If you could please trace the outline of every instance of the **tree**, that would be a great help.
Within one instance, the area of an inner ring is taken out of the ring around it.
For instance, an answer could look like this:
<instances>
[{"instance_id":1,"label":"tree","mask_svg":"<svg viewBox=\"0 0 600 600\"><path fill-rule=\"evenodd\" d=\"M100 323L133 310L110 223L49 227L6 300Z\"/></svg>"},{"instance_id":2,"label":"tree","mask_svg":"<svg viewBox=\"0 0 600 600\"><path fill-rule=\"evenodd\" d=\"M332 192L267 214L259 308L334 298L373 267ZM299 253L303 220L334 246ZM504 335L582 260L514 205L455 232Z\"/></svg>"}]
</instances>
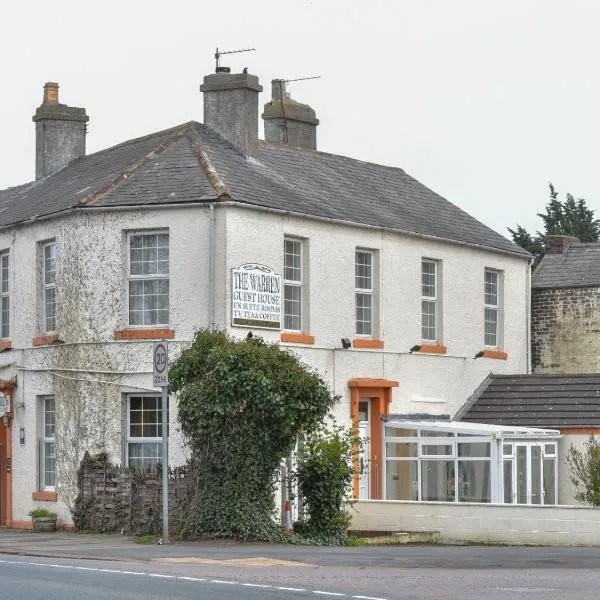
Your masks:
<instances>
[{"instance_id":1,"label":"tree","mask_svg":"<svg viewBox=\"0 0 600 600\"><path fill-rule=\"evenodd\" d=\"M580 502L596 506L600 506L600 441L591 434L585 444L585 452L578 450L571 444L566 460L570 470L570 478L576 489L576 500Z\"/></svg>"},{"instance_id":2,"label":"tree","mask_svg":"<svg viewBox=\"0 0 600 600\"><path fill-rule=\"evenodd\" d=\"M564 201L558 200L558 193L550 182L549 187L549 200L545 208L545 213L536 213L542 219L544 226L544 232L538 231L534 237L524 228L518 224L515 229L507 228L514 242L518 245L536 256L535 265L537 265L547 250L548 236L553 235L564 235L575 236L582 242L597 242L600 234L600 220L594 218L594 211L587 206L586 200L582 198L576 199L568 192Z\"/></svg>"},{"instance_id":3,"label":"tree","mask_svg":"<svg viewBox=\"0 0 600 600\"><path fill-rule=\"evenodd\" d=\"M259 540L281 540L284 532L274 521L275 505L274 494L278 471L282 460L291 453L300 434L310 434L323 420L336 400L318 374L304 365L292 354L275 345L268 345L256 337L238 342L225 333L202 330L196 334L192 346L185 350L169 369L171 391L178 393L178 420L191 454L188 471L191 482L188 497L176 510L174 527L182 537L195 538L207 535Z\"/></svg>"}]
</instances>

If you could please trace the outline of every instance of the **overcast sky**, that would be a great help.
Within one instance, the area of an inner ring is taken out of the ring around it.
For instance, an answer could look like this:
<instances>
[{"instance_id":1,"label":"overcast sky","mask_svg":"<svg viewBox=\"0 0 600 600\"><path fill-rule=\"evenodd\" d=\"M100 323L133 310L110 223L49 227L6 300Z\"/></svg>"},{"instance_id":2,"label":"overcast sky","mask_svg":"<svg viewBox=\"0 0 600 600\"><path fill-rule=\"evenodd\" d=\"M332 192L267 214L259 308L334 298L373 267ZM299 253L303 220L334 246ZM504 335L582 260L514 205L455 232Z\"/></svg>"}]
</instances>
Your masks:
<instances>
[{"instance_id":1,"label":"overcast sky","mask_svg":"<svg viewBox=\"0 0 600 600\"><path fill-rule=\"evenodd\" d=\"M5 0L0 3L1 100L0 189L30 181L34 175L34 109L41 103L43 83L59 81L61 103L85 107L90 115L88 153L190 120L202 121L202 99L198 87L204 75L214 71L214 50L256 47L256 52L222 58L222 64L258 75L264 87L260 106L270 98L270 79L322 75L321 79L290 84L291 96L314 107L321 122L318 131L318 149L401 168L499 232L518 222L534 230L542 227L535 215L547 204L547 184L551 180L562 194L567 191L586 199L600 217L600 178L597 174L600 115L600 3L596 0L265 0L87 0Z\"/></svg>"}]
</instances>

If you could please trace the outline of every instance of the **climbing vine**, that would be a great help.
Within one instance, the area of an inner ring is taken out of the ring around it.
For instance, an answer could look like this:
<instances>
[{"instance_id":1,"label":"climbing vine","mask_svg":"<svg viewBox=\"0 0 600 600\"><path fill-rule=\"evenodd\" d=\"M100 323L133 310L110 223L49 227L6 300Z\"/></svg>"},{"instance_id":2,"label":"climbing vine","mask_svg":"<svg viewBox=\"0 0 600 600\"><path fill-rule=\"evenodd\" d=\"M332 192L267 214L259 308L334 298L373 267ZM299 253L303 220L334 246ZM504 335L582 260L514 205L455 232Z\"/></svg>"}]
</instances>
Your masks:
<instances>
[{"instance_id":1,"label":"climbing vine","mask_svg":"<svg viewBox=\"0 0 600 600\"><path fill-rule=\"evenodd\" d=\"M295 356L275 345L268 345L256 337L238 342L225 333L202 330L196 334L193 344L183 352L170 368L171 391L178 394L178 417L182 433L191 452L188 475L190 479L188 497L177 507L175 527L183 538L198 538L206 535L261 540L283 539L282 529L274 520L276 478L283 458L291 452L300 434L310 434L324 418L336 400L323 380Z\"/></svg>"}]
</instances>

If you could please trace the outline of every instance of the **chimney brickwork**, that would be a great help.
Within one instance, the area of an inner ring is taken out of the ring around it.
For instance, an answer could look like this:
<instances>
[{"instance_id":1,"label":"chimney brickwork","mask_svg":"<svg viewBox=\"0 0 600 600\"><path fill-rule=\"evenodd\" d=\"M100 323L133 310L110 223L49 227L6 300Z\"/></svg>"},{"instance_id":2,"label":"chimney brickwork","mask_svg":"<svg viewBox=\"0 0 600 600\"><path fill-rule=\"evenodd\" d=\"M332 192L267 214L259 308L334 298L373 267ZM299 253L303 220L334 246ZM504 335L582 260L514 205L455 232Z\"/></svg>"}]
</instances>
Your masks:
<instances>
[{"instance_id":1,"label":"chimney brickwork","mask_svg":"<svg viewBox=\"0 0 600 600\"><path fill-rule=\"evenodd\" d=\"M299 103L292 99L286 91L285 80L275 79L272 83L272 100L265 104L263 113L265 136L265 141L302 148L317 150L316 130L319 121L314 110L308 105Z\"/></svg>"},{"instance_id":2,"label":"chimney brickwork","mask_svg":"<svg viewBox=\"0 0 600 600\"><path fill-rule=\"evenodd\" d=\"M248 73L234 74L226 72L219 72L204 76L203 84L199 87L204 96L204 123L217 132L230 142L237 146L247 155L254 156L258 155L258 95L263 89L257 77Z\"/></svg>"},{"instance_id":3,"label":"chimney brickwork","mask_svg":"<svg viewBox=\"0 0 600 600\"><path fill-rule=\"evenodd\" d=\"M71 107L59 103L58 91L59 85L53 82L47 82L44 87L43 102L37 109L33 119L36 124L36 179L44 177L69 163L73 160L85 155L86 135L86 124L89 119L84 108Z\"/></svg>"},{"instance_id":4,"label":"chimney brickwork","mask_svg":"<svg viewBox=\"0 0 600 600\"><path fill-rule=\"evenodd\" d=\"M562 235L547 235L548 249L548 254L564 254L567 250L570 245L581 242L578 238L574 236Z\"/></svg>"}]
</instances>

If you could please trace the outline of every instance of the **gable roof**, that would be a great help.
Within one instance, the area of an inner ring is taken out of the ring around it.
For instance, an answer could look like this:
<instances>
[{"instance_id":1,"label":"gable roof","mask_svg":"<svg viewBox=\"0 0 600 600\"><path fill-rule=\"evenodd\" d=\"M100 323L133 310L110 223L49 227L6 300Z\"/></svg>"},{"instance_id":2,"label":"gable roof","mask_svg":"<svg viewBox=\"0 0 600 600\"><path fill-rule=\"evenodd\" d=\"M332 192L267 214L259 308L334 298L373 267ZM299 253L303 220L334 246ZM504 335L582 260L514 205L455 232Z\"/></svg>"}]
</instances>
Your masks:
<instances>
[{"instance_id":1,"label":"gable roof","mask_svg":"<svg viewBox=\"0 0 600 600\"><path fill-rule=\"evenodd\" d=\"M341 156L261 142L258 158L250 158L207 126L194 122L156 133L78 159L47 177L25 185L0 191L0 228L75 208L121 206L145 206L230 200L245 204L299 214L394 230L493 249L528 257L528 253L399 169L365 162Z\"/></svg>"},{"instance_id":2,"label":"gable roof","mask_svg":"<svg viewBox=\"0 0 600 600\"><path fill-rule=\"evenodd\" d=\"M471 400L457 416L458 420L483 423L558 428L591 427L600 426L600 374L581 374L567 375L563 374L503 375L492 374Z\"/></svg>"},{"instance_id":3,"label":"gable roof","mask_svg":"<svg viewBox=\"0 0 600 600\"><path fill-rule=\"evenodd\" d=\"M532 288L585 287L600 286L600 244L594 243L575 243L570 245L564 253L546 254L532 274Z\"/></svg>"}]
</instances>

